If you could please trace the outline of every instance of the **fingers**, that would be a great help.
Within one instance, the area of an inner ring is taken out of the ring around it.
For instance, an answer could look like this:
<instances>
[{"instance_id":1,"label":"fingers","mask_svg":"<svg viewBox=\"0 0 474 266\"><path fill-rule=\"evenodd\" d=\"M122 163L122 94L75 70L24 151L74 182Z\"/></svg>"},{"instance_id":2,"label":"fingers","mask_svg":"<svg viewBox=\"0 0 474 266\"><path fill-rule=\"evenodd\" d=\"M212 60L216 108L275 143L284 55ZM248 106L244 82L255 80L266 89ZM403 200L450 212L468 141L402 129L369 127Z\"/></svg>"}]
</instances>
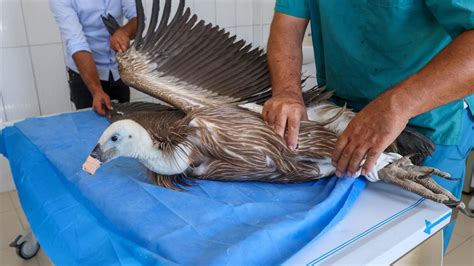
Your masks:
<instances>
[{"instance_id":1,"label":"fingers","mask_svg":"<svg viewBox=\"0 0 474 266\"><path fill-rule=\"evenodd\" d=\"M115 51L121 53L126 52L128 49L128 41L124 40L113 40L111 43L111 48Z\"/></svg>"},{"instance_id":2,"label":"fingers","mask_svg":"<svg viewBox=\"0 0 474 266\"><path fill-rule=\"evenodd\" d=\"M273 125L273 120L271 114L271 104L268 102L266 102L263 107L262 112L262 117L265 122L269 125Z\"/></svg>"},{"instance_id":3,"label":"fingers","mask_svg":"<svg viewBox=\"0 0 474 266\"><path fill-rule=\"evenodd\" d=\"M351 157L351 158L348 164L347 171L348 175L355 177L357 172L361 167L362 160L365 158L368 148L365 146L359 146L352 152Z\"/></svg>"},{"instance_id":4,"label":"fingers","mask_svg":"<svg viewBox=\"0 0 474 266\"><path fill-rule=\"evenodd\" d=\"M372 149L368 149L370 150L367 153L367 157L365 162L363 166L362 165L362 170L361 174L363 175L367 175L374 167L376 163L382 152L381 150Z\"/></svg>"},{"instance_id":5,"label":"fingers","mask_svg":"<svg viewBox=\"0 0 474 266\"><path fill-rule=\"evenodd\" d=\"M108 110L113 110L113 106L111 101L109 97L105 98L104 101L105 105Z\"/></svg>"},{"instance_id":6,"label":"fingers","mask_svg":"<svg viewBox=\"0 0 474 266\"><path fill-rule=\"evenodd\" d=\"M353 149L354 148L350 145L346 145L342 151L340 156L339 156L336 168L336 176L341 177L345 175L346 173L347 165L348 167Z\"/></svg>"},{"instance_id":7,"label":"fingers","mask_svg":"<svg viewBox=\"0 0 474 266\"><path fill-rule=\"evenodd\" d=\"M110 46L113 50L117 52L122 53L127 51L129 47L129 41L130 41L127 35L120 30L117 30L112 37L110 42Z\"/></svg>"},{"instance_id":8,"label":"fingers","mask_svg":"<svg viewBox=\"0 0 474 266\"><path fill-rule=\"evenodd\" d=\"M360 170L363 159L367 159L362 167L362 171L361 174L364 175L371 171L381 153L375 148L371 148L370 145L365 144L361 144L356 140L350 141L344 132L339 138L335 146L332 156L333 165L336 167L336 176L341 177L347 173L348 175L353 176Z\"/></svg>"},{"instance_id":9,"label":"fingers","mask_svg":"<svg viewBox=\"0 0 474 266\"><path fill-rule=\"evenodd\" d=\"M365 145L359 145L354 142L349 142L347 139L343 138L336 144L336 148L333 154L333 163L336 167L336 174L339 178L346 174L350 176L354 177L358 171L362 168L361 175L367 175L374 167L383 150L379 149L375 147L371 148ZM362 163L365 158L365 162L362 166Z\"/></svg>"},{"instance_id":10,"label":"fingers","mask_svg":"<svg viewBox=\"0 0 474 266\"><path fill-rule=\"evenodd\" d=\"M288 148L294 151L297 147L299 130L300 128L300 123L302 119L307 119L307 115L304 104L300 96L293 98L287 95L284 97L273 97L265 103L262 112L263 119L269 126L273 128L276 133L282 137L284 137L286 131L287 132L287 136L286 140Z\"/></svg>"},{"instance_id":11,"label":"fingers","mask_svg":"<svg viewBox=\"0 0 474 266\"><path fill-rule=\"evenodd\" d=\"M120 40L119 40L117 45L119 48L118 52L119 51L121 53L126 52L128 49L128 40L124 40L122 39Z\"/></svg>"},{"instance_id":12,"label":"fingers","mask_svg":"<svg viewBox=\"0 0 474 266\"><path fill-rule=\"evenodd\" d=\"M98 103L94 103L93 108L95 112L102 116L103 116L107 113L105 113L105 109L102 103L103 102L96 102Z\"/></svg>"},{"instance_id":13,"label":"fingers","mask_svg":"<svg viewBox=\"0 0 474 266\"><path fill-rule=\"evenodd\" d=\"M103 116L106 115L107 111L108 110L112 110L113 108L112 103L108 95L104 93L103 94L97 95L94 96L93 103L93 110L98 113L98 114Z\"/></svg>"},{"instance_id":14,"label":"fingers","mask_svg":"<svg viewBox=\"0 0 474 266\"><path fill-rule=\"evenodd\" d=\"M273 127L276 133L282 137L284 136L285 131L287 123L288 117L286 114L281 114L276 117L275 122Z\"/></svg>"},{"instance_id":15,"label":"fingers","mask_svg":"<svg viewBox=\"0 0 474 266\"><path fill-rule=\"evenodd\" d=\"M344 149L348 143L349 141L345 134L343 133L339 138L335 145L334 152L333 150L332 157L332 162L334 166L337 166L339 162L339 160L342 154Z\"/></svg>"},{"instance_id":16,"label":"fingers","mask_svg":"<svg viewBox=\"0 0 474 266\"><path fill-rule=\"evenodd\" d=\"M295 114L293 115L288 117L287 124L287 144L290 149L294 151L296 149L298 142L298 137L300 126L301 118L297 115L299 114Z\"/></svg>"}]
</instances>

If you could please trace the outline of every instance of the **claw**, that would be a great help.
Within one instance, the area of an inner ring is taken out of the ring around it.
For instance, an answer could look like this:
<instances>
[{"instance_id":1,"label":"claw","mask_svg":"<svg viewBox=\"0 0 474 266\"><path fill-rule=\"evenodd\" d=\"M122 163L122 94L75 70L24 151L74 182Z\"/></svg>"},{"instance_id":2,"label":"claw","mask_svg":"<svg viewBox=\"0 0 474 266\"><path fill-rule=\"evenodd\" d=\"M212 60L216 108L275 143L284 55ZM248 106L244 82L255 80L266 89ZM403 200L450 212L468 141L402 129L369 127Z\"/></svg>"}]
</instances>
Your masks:
<instances>
[{"instance_id":1,"label":"claw","mask_svg":"<svg viewBox=\"0 0 474 266\"><path fill-rule=\"evenodd\" d=\"M451 208L455 208L465 215L470 218L474 218L474 213L466 208L465 204L461 201L457 201L450 200L442 202L442 203Z\"/></svg>"},{"instance_id":2,"label":"claw","mask_svg":"<svg viewBox=\"0 0 474 266\"><path fill-rule=\"evenodd\" d=\"M442 202L442 203L451 208L456 208L460 205L461 201L447 200L445 201Z\"/></svg>"},{"instance_id":3,"label":"claw","mask_svg":"<svg viewBox=\"0 0 474 266\"><path fill-rule=\"evenodd\" d=\"M432 174L435 175L436 175L444 179L449 180L459 180L459 178L455 178L451 177L452 176L448 173L441 171L437 169L433 168L433 170Z\"/></svg>"},{"instance_id":4,"label":"claw","mask_svg":"<svg viewBox=\"0 0 474 266\"><path fill-rule=\"evenodd\" d=\"M378 172L380 178L386 182L395 184L406 190L413 192L423 197L445 205L451 208L456 208L461 210L464 214L468 215L463 207L463 203L457 200L453 194L439 185L432 179L432 175L438 175L442 178L450 180L456 180L458 179L451 178L449 174L432 167L413 165L409 159L410 156L406 156L399 159L386 166Z\"/></svg>"},{"instance_id":5,"label":"claw","mask_svg":"<svg viewBox=\"0 0 474 266\"><path fill-rule=\"evenodd\" d=\"M438 174L434 173L436 174L433 174L447 180L454 181L460 180L460 178L455 178L448 176L442 176Z\"/></svg>"}]
</instances>

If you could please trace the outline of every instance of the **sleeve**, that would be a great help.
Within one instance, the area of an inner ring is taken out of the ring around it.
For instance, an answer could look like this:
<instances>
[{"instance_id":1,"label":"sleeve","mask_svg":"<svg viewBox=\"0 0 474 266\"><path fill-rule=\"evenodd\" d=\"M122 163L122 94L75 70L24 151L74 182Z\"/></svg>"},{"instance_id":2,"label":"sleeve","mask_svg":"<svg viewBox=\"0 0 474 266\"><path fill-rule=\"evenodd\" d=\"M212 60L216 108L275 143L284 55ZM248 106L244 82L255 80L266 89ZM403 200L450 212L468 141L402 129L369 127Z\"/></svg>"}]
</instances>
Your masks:
<instances>
[{"instance_id":1,"label":"sleeve","mask_svg":"<svg viewBox=\"0 0 474 266\"><path fill-rule=\"evenodd\" d=\"M474 0L426 0L426 3L431 12L453 38L457 37L459 35L464 31L474 29Z\"/></svg>"},{"instance_id":2,"label":"sleeve","mask_svg":"<svg viewBox=\"0 0 474 266\"><path fill-rule=\"evenodd\" d=\"M83 28L79 20L79 18L76 12L73 8L71 4L70 0L50 0L49 3L51 12L52 12L58 25L69 56L79 51L86 51L91 52L91 50L84 33Z\"/></svg>"},{"instance_id":3,"label":"sleeve","mask_svg":"<svg viewBox=\"0 0 474 266\"><path fill-rule=\"evenodd\" d=\"M137 16L135 0L122 0L122 12L126 19L129 20Z\"/></svg>"},{"instance_id":4,"label":"sleeve","mask_svg":"<svg viewBox=\"0 0 474 266\"><path fill-rule=\"evenodd\" d=\"M292 16L306 19L310 19L310 11L308 1L312 1L310 0L277 0L276 2L275 11L278 12L288 15Z\"/></svg>"}]
</instances>

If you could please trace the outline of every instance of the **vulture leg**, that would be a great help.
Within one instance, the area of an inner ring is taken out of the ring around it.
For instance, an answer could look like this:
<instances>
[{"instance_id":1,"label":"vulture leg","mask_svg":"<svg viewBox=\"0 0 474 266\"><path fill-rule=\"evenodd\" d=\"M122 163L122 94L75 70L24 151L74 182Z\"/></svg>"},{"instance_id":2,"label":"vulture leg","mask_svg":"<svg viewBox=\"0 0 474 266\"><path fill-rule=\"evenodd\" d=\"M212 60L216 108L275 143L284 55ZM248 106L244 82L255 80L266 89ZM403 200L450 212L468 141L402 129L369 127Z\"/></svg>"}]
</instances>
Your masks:
<instances>
[{"instance_id":1,"label":"vulture leg","mask_svg":"<svg viewBox=\"0 0 474 266\"><path fill-rule=\"evenodd\" d=\"M451 178L449 174L441 171L435 168L430 167L413 165L408 155L388 165L378 172L380 178L387 183L392 183L401 187L406 190L410 191L430 200L444 204L449 207L456 208L469 217L474 217L473 215L466 211L464 202L458 200L458 199L447 190L440 186L432 179L432 175L436 175L449 180L456 180L455 178Z\"/></svg>"}]
</instances>

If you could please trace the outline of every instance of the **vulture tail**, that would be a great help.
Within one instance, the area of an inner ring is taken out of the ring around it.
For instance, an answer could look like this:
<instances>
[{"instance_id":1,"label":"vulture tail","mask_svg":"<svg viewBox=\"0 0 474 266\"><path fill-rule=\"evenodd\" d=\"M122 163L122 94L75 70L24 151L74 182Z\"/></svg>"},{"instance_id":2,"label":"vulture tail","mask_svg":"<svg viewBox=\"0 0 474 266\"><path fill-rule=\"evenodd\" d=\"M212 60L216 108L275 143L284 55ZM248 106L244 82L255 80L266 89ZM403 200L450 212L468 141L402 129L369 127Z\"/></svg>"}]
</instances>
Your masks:
<instances>
[{"instance_id":1,"label":"vulture tail","mask_svg":"<svg viewBox=\"0 0 474 266\"><path fill-rule=\"evenodd\" d=\"M414 164L419 165L423 162L425 158L431 155L435 151L435 146L431 140L411 127L407 126L404 130L395 141L394 146L395 146L394 151L404 156L412 155L411 159Z\"/></svg>"},{"instance_id":2,"label":"vulture tail","mask_svg":"<svg viewBox=\"0 0 474 266\"><path fill-rule=\"evenodd\" d=\"M306 106L306 107L310 107L314 105L316 105L327 100L332 97L333 93L332 91L326 91L326 90L325 86L316 86L312 88L305 92L303 92L303 99Z\"/></svg>"}]
</instances>

